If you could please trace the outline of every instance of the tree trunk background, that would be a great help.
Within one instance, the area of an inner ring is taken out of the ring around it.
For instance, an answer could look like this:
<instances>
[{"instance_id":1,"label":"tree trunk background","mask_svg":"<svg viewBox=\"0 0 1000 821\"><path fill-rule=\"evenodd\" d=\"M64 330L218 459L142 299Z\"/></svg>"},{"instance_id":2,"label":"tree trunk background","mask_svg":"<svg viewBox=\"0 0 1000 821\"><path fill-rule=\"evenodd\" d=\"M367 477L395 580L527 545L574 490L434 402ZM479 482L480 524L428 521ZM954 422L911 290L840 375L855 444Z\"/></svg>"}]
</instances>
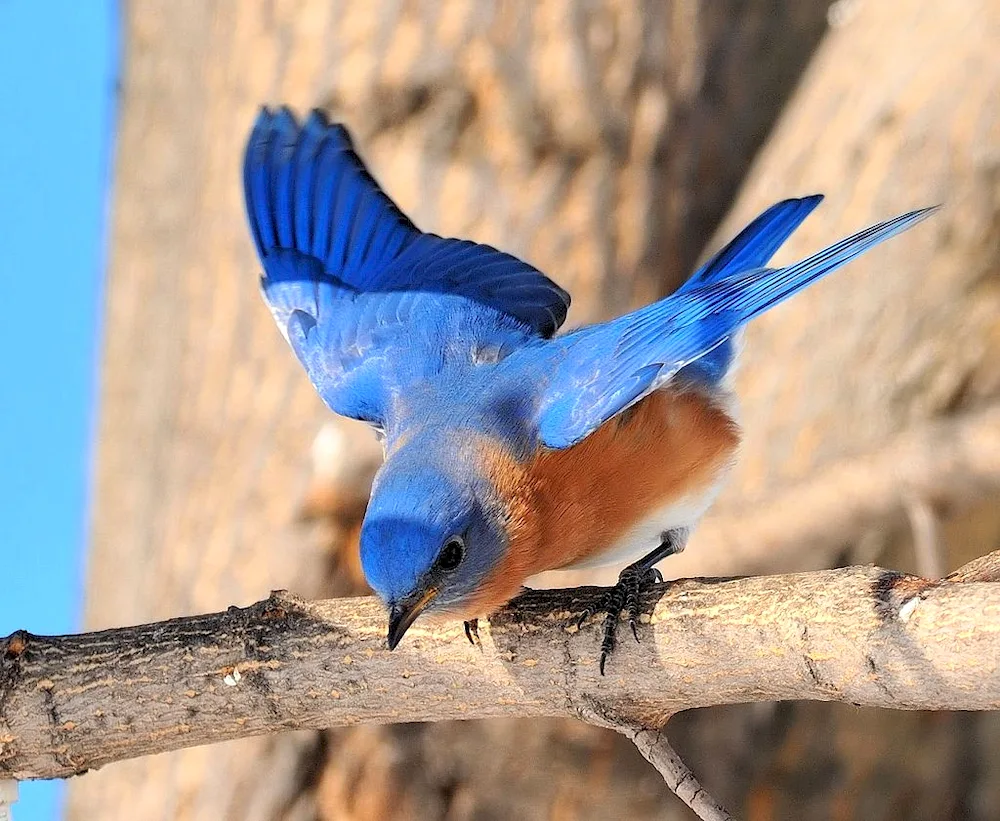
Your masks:
<instances>
[{"instance_id":1,"label":"tree trunk background","mask_svg":"<svg viewBox=\"0 0 1000 821\"><path fill-rule=\"evenodd\" d=\"M762 0L741 3L548 0L492 7L476 2L220 2L149 0L124 3L124 60L86 623L92 629L246 604L281 586L308 598L347 592L357 583L350 559L359 507L317 527L302 524L302 505L318 498L309 455L316 433L330 419L274 328L256 292L257 264L243 220L239 171L243 140L259 104L321 105L348 123L378 179L422 228L491 243L529 259L574 293L571 323L611 314L669 291L689 272L752 166L726 232L778 198L820 190L830 197L790 244L785 260L901 210L944 200L945 212L759 321L750 329L740 387L748 435L736 482L719 507L723 520L832 460L873 447L910 422L986 402L1000 390L1000 63L1000 2L837 4L830 17L838 23L809 62L826 26L827 3ZM72 782L68 817L173 819L588 818L690 818L628 741L573 722L500 720L288 734L120 763ZM1000 725L995 716L880 713L828 704L787 704L708 709L674 719L671 734L705 784L746 818L991 818L1000 804ZM946 541L982 552L1000 543L1000 520L994 503L945 525ZM906 538L888 527L844 552L915 570ZM696 573L700 556L726 554L725 540L700 546L697 539L666 573ZM762 154L757 151L784 107L785 112ZM804 552L800 564L829 562Z\"/></svg>"}]
</instances>

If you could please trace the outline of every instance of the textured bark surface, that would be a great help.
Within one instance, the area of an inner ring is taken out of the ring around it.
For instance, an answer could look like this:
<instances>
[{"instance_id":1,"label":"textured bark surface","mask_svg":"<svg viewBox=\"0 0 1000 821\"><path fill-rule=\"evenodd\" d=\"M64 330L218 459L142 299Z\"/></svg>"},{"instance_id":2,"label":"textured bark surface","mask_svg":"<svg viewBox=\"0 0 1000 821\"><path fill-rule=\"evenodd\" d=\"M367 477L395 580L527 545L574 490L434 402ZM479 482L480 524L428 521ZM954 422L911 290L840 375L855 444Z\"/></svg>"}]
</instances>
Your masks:
<instances>
[{"instance_id":1,"label":"textured bark surface","mask_svg":"<svg viewBox=\"0 0 1000 821\"><path fill-rule=\"evenodd\" d=\"M965 516L979 504L994 505L1000 493L1000 405L945 418L913 425L872 451L828 462L804 479L766 497L764 501L734 513L711 517L699 531L698 572L715 574L731 571L735 565L745 572L764 572L777 565L789 571L834 563L846 545L863 539L867 534L905 525L908 505L918 498L932 509L954 517ZM932 550L944 551L944 539L937 538ZM987 528L983 534L987 544L997 545ZM935 556L936 565L945 557Z\"/></svg>"},{"instance_id":2,"label":"textured bark surface","mask_svg":"<svg viewBox=\"0 0 1000 821\"><path fill-rule=\"evenodd\" d=\"M777 261L795 259L863 226L922 205L943 203L941 211L914 231L883 246L750 325L737 390L744 402L747 436L728 501L750 503L767 490L802 477L830 459L875 448L913 422L990 401L1000 390L1000 69L994 46L1000 33L1000 1L977 0L949 6L904 0L842 4L849 16L824 41L747 180L721 234L729 234L785 192L824 192L828 197L779 254Z\"/></svg>"},{"instance_id":3,"label":"textured bark surface","mask_svg":"<svg viewBox=\"0 0 1000 821\"><path fill-rule=\"evenodd\" d=\"M248 608L74 636L44 637L18 632L0 643L0 701L5 719L0 745L0 774L20 779L72 775L121 759L285 729L317 729L348 724L520 716L587 716L589 710L612 715L635 726L657 728L680 710L720 704L791 699L830 700L887 708L979 710L1000 709L1000 582L934 582L875 567L732 580L683 581L654 587L647 595L639 644L622 641L605 677L599 674L601 624L577 628L579 615L600 600L601 588L529 592L481 626L481 648L466 642L459 623L436 628L418 623L396 653L386 648L384 610L376 598L339 599L309 603L279 593Z\"/></svg>"},{"instance_id":4,"label":"textured bark surface","mask_svg":"<svg viewBox=\"0 0 1000 821\"><path fill-rule=\"evenodd\" d=\"M478 3L164 2L125 3L126 66L122 94L87 624L103 628L251 602L277 586L311 597L350 590L340 571L356 566L350 552L332 553L297 523L299 503L312 491L306 457L324 412L267 318L252 285L257 268L242 220L238 173L242 138L259 103L326 104L351 124L377 175L423 228L485 240L526 256L575 293L574 322L656 296L687 273L822 31L826 2L507 4L494 14ZM867 222L931 201L946 200L948 211L761 321L750 332L740 386L750 438L734 492L723 501L731 513L834 458L862 453L911 421L982 401L1000 386L997 233L998 2L973 0L958 7L903 1L836 5L856 13L828 37L738 203L732 228L775 199L819 189L833 195L783 257L804 253ZM70 818L256 819L449 817L688 818L625 741L567 721L367 727L327 734L288 734L124 763L74 781L69 792ZM1000 743L997 721L964 716L908 717L815 705L759 705L677 717L678 746L726 803L754 817L989 818L980 808L1000 806L1000 780L987 778ZM969 550L950 565L1000 544L995 503L945 528L946 543ZM699 573L697 537L667 574ZM357 499L333 535L348 544L359 512ZM910 567L911 557L898 551L885 562Z\"/></svg>"}]
</instances>

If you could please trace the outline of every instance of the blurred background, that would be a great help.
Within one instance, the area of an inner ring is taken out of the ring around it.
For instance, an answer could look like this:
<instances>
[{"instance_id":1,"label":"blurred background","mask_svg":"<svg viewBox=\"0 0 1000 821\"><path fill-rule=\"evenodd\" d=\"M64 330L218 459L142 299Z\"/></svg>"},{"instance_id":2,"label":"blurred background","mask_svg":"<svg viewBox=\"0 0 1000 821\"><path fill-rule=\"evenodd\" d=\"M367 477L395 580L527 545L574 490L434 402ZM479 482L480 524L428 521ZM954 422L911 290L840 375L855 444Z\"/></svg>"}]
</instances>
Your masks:
<instances>
[{"instance_id":1,"label":"blurred background","mask_svg":"<svg viewBox=\"0 0 1000 821\"><path fill-rule=\"evenodd\" d=\"M6 93L0 147L0 209L6 386L0 399L2 557L15 570L13 593L0 600L0 633L110 627L249 603L280 587L310 598L365 591L355 559L357 532L378 450L366 430L330 418L281 339L255 291L258 267L243 219L239 172L243 140L261 103L320 106L348 124L378 179L421 228L490 243L526 258L573 292L570 324L607 317L669 292L720 242L777 199L820 191L828 198L781 253L780 261L804 255L860 227L913 208L943 201L942 213L758 320L749 330L738 385L748 434L734 482L684 554L663 564L666 576L786 571L870 561L933 577L1000 546L1000 499L915 499L860 522L827 503L817 538L785 545L780 517L747 536L740 522L774 509L799 487L934 420L960 420L997 402L1000 388L1000 0L937 4L913 0L673 0L544 0L498 3L469 0L122 0L0 0L0 67ZM503 720L276 735L116 764L73 780L61 797L52 785L23 785L17 819L253 819L691 819L626 740L571 721ZM996 819L1000 813L1000 720L996 715L886 712L818 702L710 708L675 717L668 734L708 787L744 819Z\"/></svg>"},{"instance_id":2,"label":"blurred background","mask_svg":"<svg viewBox=\"0 0 1000 821\"><path fill-rule=\"evenodd\" d=\"M102 294L107 255L106 235L115 115L120 9L110 0L0 0L0 83L3 105L0 122L0 281L4 319L0 324L3 384L0 390L0 560L14 574L0 596L0 636L24 626L41 633L64 633L81 627L82 571L87 534L87 504L92 466ZM57 818L61 784L30 783L21 785L17 821L46 821Z\"/></svg>"}]
</instances>

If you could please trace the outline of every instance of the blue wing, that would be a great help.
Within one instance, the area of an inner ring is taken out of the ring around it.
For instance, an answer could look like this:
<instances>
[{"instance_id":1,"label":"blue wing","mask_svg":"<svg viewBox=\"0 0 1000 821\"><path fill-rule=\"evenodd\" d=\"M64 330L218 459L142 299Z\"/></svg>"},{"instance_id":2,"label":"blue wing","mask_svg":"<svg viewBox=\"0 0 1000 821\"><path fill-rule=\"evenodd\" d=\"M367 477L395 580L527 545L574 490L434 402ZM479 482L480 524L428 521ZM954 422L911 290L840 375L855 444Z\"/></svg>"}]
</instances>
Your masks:
<instances>
[{"instance_id":1,"label":"blue wing","mask_svg":"<svg viewBox=\"0 0 1000 821\"><path fill-rule=\"evenodd\" d=\"M462 332L487 344L493 335L510 333L547 338L563 323L569 304L568 294L527 263L488 246L421 233L378 186L354 150L348 132L315 110L301 126L287 109L262 111L249 138L244 161L244 188L250 229L264 268L263 293L278 324L328 405L338 413L379 423L390 391L436 367L449 333Z\"/></svg>"},{"instance_id":2,"label":"blue wing","mask_svg":"<svg viewBox=\"0 0 1000 821\"><path fill-rule=\"evenodd\" d=\"M780 204L764 214L734 242L736 249L726 248L696 275L699 279L665 299L605 324L585 328L547 343L558 353L539 413L539 433L544 445L562 449L578 442L609 419L663 385L682 369L717 350L743 324L879 243L915 225L937 209L929 208L915 211L861 231L794 265L775 269L760 267L760 259L767 258L818 202L809 198ZM750 267L737 272L736 265Z\"/></svg>"}]
</instances>

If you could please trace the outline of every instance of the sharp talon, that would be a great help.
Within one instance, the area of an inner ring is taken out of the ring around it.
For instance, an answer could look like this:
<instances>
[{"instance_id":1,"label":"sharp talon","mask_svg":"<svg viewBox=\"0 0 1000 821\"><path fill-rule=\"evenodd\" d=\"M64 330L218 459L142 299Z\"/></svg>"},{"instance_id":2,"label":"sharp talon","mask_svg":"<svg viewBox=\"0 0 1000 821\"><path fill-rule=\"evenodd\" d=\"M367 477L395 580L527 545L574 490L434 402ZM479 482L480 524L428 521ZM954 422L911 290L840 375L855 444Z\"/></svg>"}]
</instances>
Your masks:
<instances>
[{"instance_id":1,"label":"sharp talon","mask_svg":"<svg viewBox=\"0 0 1000 821\"><path fill-rule=\"evenodd\" d=\"M466 637L471 645L478 646L480 650L482 650L482 646L478 630L478 619L474 619L463 622Z\"/></svg>"},{"instance_id":2,"label":"sharp talon","mask_svg":"<svg viewBox=\"0 0 1000 821\"><path fill-rule=\"evenodd\" d=\"M602 612L606 614L602 639L599 662L600 675L605 676L606 665L616 646L617 631L622 614L627 614L631 632L636 642L641 643L637 628L641 621L642 601L642 591L651 585L664 583L663 574L651 565L660 559L677 552L682 548L686 531L672 533L664 534L662 544L652 553L622 570L616 584L605 589L599 606L587 607L576 622L577 630L582 629L584 624L591 616Z\"/></svg>"},{"instance_id":3,"label":"sharp talon","mask_svg":"<svg viewBox=\"0 0 1000 821\"><path fill-rule=\"evenodd\" d=\"M605 665L607 660L613 652L616 642L616 632L618 624L618 614L613 606L607 610L601 647L600 668L600 673L603 677L605 673ZM617 612L621 609L619 605Z\"/></svg>"},{"instance_id":4,"label":"sharp talon","mask_svg":"<svg viewBox=\"0 0 1000 821\"><path fill-rule=\"evenodd\" d=\"M589 617L600 612L606 613L599 664L600 674L604 677L606 664L616 645L616 634L622 614L628 614L630 628L636 642L641 643L638 631L642 608L641 593L648 585L664 583L663 574L654 566L657 561L682 550L687 534L687 530L668 531L661 535L661 543L657 549L622 570L615 585L605 589L600 606L587 608L576 623L579 630Z\"/></svg>"}]
</instances>

